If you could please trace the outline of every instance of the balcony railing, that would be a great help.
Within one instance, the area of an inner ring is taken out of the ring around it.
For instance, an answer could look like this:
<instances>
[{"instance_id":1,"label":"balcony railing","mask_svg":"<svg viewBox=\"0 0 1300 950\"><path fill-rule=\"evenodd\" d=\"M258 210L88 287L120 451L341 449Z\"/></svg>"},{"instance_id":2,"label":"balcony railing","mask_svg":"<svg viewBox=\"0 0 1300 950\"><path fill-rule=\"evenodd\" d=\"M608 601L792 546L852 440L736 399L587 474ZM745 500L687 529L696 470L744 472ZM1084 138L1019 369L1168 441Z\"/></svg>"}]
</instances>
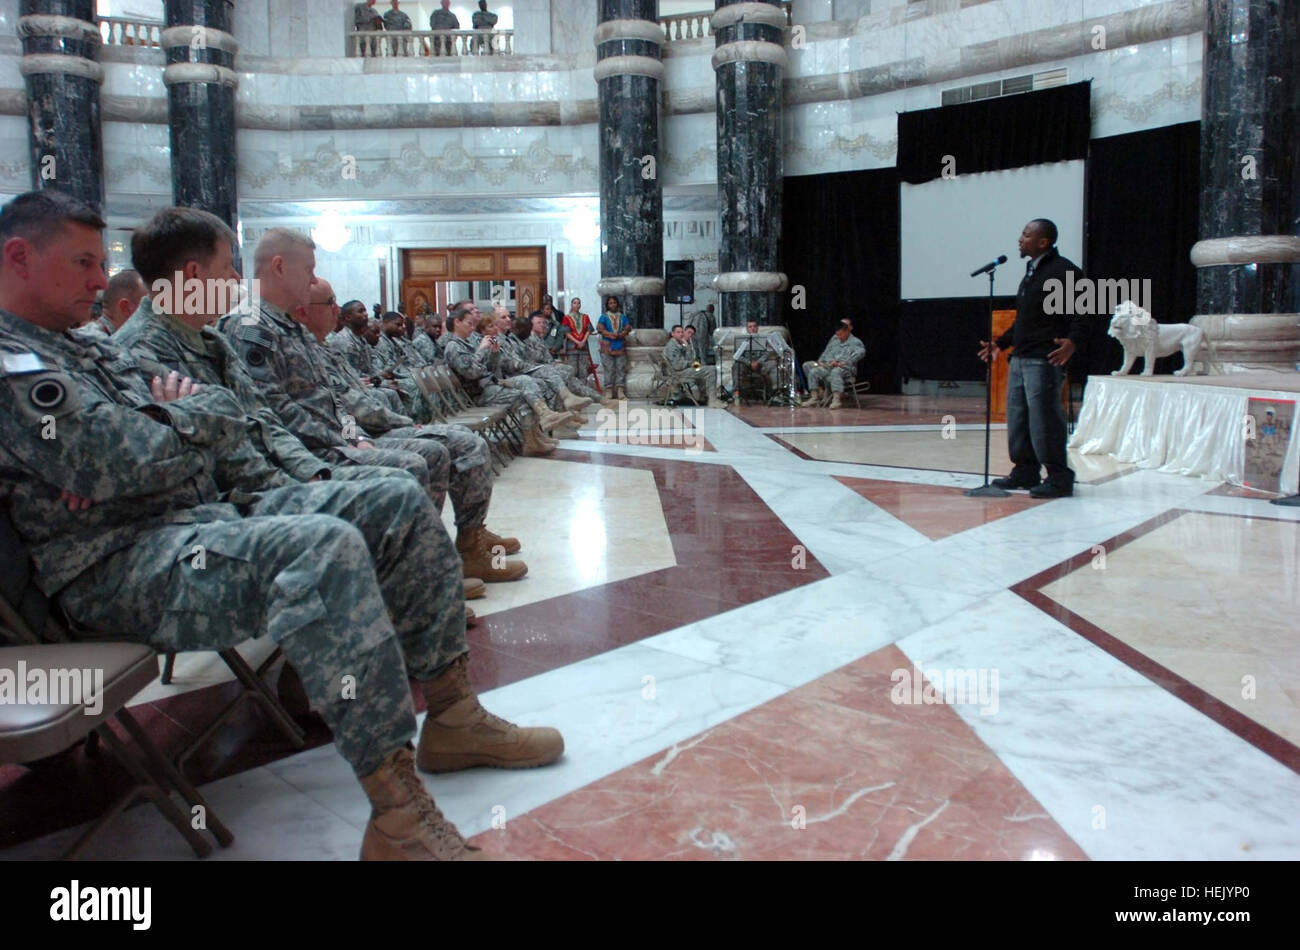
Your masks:
<instances>
[{"instance_id":1,"label":"balcony railing","mask_svg":"<svg viewBox=\"0 0 1300 950\"><path fill-rule=\"evenodd\" d=\"M715 10L705 10L703 11L660 17L659 23L668 41L693 39L711 36L710 20ZM787 27L792 24L791 1L786 0L779 5L785 10Z\"/></svg>"},{"instance_id":2,"label":"balcony railing","mask_svg":"<svg viewBox=\"0 0 1300 950\"><path fill-rule=\"evenodd\" d=\"M357 57L391 57L404 58L427 57L513 55L513 30L450 30L428 31L385 31L355 31L350 34L349 55Z\"/></svg>"},{"instance_id":3,"label":"balcony railing","mask_svg":"<svg viewBox=\"0 0 1300 950\"><path fill-rule=\"evenodd\" d=\"M161 33L165 25L162 21L141 20L111 17L103 17L98 20L103 45L120 46L129 46L161 48Z\"/></svg>"}]
</instances>

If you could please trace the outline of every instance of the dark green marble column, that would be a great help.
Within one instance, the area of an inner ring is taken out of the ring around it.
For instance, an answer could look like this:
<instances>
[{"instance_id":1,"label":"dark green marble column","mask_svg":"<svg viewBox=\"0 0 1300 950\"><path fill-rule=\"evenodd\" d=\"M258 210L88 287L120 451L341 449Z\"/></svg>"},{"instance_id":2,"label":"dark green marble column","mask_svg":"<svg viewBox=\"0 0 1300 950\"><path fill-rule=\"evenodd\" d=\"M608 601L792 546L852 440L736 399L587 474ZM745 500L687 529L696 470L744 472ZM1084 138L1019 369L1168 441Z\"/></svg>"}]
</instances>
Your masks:
<instances>
[{"instance_id":1,"label":"dark green marble column","mask_svg":"<svg viewBox=\"0 0 1300 950\"><path fill-rule=\"evenodd\" d=\"M597 285L600 296L617 295L634 328L661 328L663 324L663 224L660 158L660 115L663 68L659 50L664 38L657 21L657 0L599 0L595 75L599 96L601 255L601 280Z\"/></svg>"},{"instance_id":2,"label":"dark green marble column","mask_svg":"<svg viewBox=\"0 0 1300 950\"><path fill-rule=\"evenodd\" d=\"M33 188L57 187L101 209L104 205L103 158L100 101L103 67L95 61L101 38L95 19L95 0L21 0L18 29L24 51L18 67L25 79L28 103L28 122Z\"/></svg>"}]
</instances>

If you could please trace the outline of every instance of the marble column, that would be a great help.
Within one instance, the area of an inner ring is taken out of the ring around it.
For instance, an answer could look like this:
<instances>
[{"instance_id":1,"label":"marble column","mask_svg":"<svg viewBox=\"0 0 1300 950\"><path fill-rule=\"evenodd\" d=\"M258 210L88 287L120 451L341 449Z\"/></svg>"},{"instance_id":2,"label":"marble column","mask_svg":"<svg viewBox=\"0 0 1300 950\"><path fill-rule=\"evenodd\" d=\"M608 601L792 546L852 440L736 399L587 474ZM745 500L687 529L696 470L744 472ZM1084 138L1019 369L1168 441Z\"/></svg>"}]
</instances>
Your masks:
<instances>
[{"instance_id":1,"label":"marble column","mask_svg":"<svg viewBox=\"0 0 1300 950\"><path fill-rule=\"evenodd\" d=\"M712 61L716 77L717 141L717 173L720 215L719 273L713 284L719 292L719 326L741 326L753 318L761 325L784 324L784 305L781 292L787 288L787 276L779 271L783 176L782 86L788 57L783 45L786 14L777 3L718 0L711 24L716 46Z\"/></svg>"},{"instance_id":2,"label":"marble column","mask_svg":"<svg viewBox=\"0 0 1300 950\"><path fill-rule=\"evenodd\" d=\"M657 20L657 0L598 0L597 61L594 71L599 97L601 256L601 277L597 287L601 298L616 294L634 329L663 327L663 227L660 136L661 86L664 72L660 48L665 39ZM603 303L592 312L604 311Z\"/></svg>"},{"instance_id":3,"label":"marble column","mask_svg":"<svg viewBox=\"0 0 1300 950\"><path fill-rule=\"evenodd\" d=\"M103 156L100 103L103 68L95 59L102 39L95 21L95 0L21 0L18 28L23 54L18 67L25 80L28 105L28 125L33 188L57 187L101 209L104 205Z\"/></svg>"},{"instance_id":4,"label":"marble column","mask_svg":"<svg viewBox=\"0 0 1300 950\"><path fill-rule=\"evenodd\" d=\"M1300 235L1300 155L1300 0L1207 0L1204 40L1200 226L1201 241ZM1198 270L1198 312L1202 314L1274 314L1300 311L1300 264L1277 262L1243 262L1207 264Z\"/></svg>"},{"instance_id":5,"label":"marble column","mask_svg":"<svg viewBox=\"0 0 1300 950\"><path fill-rule=\"evenodd\" d=\"M176 204L209 211L236 228L237 207L235 123L235 90L238 82L233 67L237 44L231 33L233 0L165 0L165 29L161 35L167 62L163 76L168 92L173 198Z\"/></svg>"}]
</instances>

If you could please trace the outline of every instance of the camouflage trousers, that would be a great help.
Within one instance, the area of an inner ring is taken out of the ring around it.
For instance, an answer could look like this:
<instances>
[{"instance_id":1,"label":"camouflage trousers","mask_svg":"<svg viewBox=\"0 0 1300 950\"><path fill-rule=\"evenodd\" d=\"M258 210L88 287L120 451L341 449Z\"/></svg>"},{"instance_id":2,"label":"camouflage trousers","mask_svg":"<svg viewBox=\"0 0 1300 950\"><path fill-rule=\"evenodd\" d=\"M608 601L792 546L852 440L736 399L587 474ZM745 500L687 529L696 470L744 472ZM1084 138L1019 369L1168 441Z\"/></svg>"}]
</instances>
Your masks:
<instances>
[{"instance_id":1,"label":"camouflage trousers","mask_svg":"<svg viewBox=\"0 0 1300 950\"><path fill-rule=\"evenodd\" d=\"M530 406L528 397L519 389L507 388L495 383L481 383L481 391L476 395L469 397L476 406L501 405L518 412L523 427L528 430L537 424L537 419Z\"/></svg>"},{"instance_id":2,"label":"camouflage trousers","mask_svg":"<svg viewBox=\"0 0 1300 950\"><path fill-rule=\"evenodd\" d=\"M330 450L325 455L328 460L339 464L343 472L358 466L372 470L376 467L402 470L415 477L434 502L436 511L440 511L448 490L450 463L445 450L435 443L427 443L408 448L398 440L382 445L375 439L375 448L369 449L348 446Z\"/></svg>"},{"instance_id":3,"label":"camouflage trousers","mask_svg":"<svg viewBox=\"0 0 1300 950\"><path fill-rule=\"evenodd\" d=\"M592 387L587 385L585 381L587 377L588 356L582 353L575 353L582 365L580 370L575 370L575 363L556 363L542 368L556 372L563 383L572 393L598 401L602 398L600 393Z\"/></svg>"},{"instance_id":4,"label":"camouflage trousers","mask_svg":"<svg viewBox=\"0 0 1300 950\"><path fill-rule=\"evenodd\" d=\"M401 405L396 411L402 414L410 416L413 420L420 423L427 422L432 419L432 414L423 392L414 379L408 376L398 376L395 381Z\"/></svg>"},{"instance_id":5,"label":"camouflage trousers","mask_svg":"<svg viewBox=\"0 0 1300 950\"><path fill-rule=\"evenodd\" d=\"M366 390L370 393L376 395L385 402L388 408L392 411L399 414L404 413L405 408L400 394L395 390L386 386L377 386Z\"/></svg>"},{"instance_id":6,"label":"camouflage trousers","mask_svg":"<svg viewBox=\"0 0 1300 950\"><path fill-rule=\"evenodd\" d=\"M761 386L765 380L769 395L774 394L780 390L779 373L778 366L774 363L760 361L758 370L753 370L749 361L735 361L733 375L734 389L738 391L748 385Z\"/></svg>"},{"instance_id":7,"label":"camouflage trousers","mask_svg":"<svg viewBox=\"0 0 1300 950\"><path fill-rule=\"evenodd\" d=\"M558 389L545 379L522 374L508 377L503 383L506 388L514 390L522 394L530 406L538 400L554 409L562 407L562 402L558 394Z\"/></svg>"},{"instance_id":8,"label":"camouflage trousers","mask_svg":"<svg viewBox=\"0 0 1300 950\"><path fill-rule=\"evenodd\" d=\"M491 499L493 475L489 450L486 442L479 436L463 426L438 424L427 424L419 427L403 427L386 432L376 443L377 447L396 446L403 442L431 443L442 446L449 461L449 469L446 491L450 496L458 530L478 528L485 523Z\"/></svg>"},{"instance_id":9,"label":"camouflage trousers","mask_svg":"<svg viewBox=\"0 0 1300 950\"><path fill-rule=\"evenodd\" d=\"M625 350L618 352L602 352L601 359L602 385L607 395L611 396L615 395L615 387L621 386L626 387L628 367L628 358Z\"/></svg>"},{"instance_id":10,"label":"camouflage trousers","mask_svg":"<svg viewBox=\"0 0 1300 950\"><path fill-rule=\"evenodd\" d=\"M708 400L710 388L714 381L716 371L711 367L702 367L697 370L686 369L676 372L677 388L689 390L693 392L697 401L703 403Z\"/></svg>"},{"instance_id":11,"label":"camouflage trousers","mask_svg":"<svg viewBox=\"0 0 1300 950\"><path fill-rule=\"evenodd\" d=\"M253 637L271 636L297 670L313 706L331 727L340 753L362 777L410 739L416 726L408 678L431 680L466 650L461 561L426 495L406 478L305 484L276 489L245 506L205 506L195 516L215 519L147 529L134 543L86 569L59 596L66 613L80 626L112 638L132 637L160 651L221 650Z\"/></svg>"},{"instance_id":12,"label":"camouflage trousers","mask_svg":"<svg viewBox=\"0 0 1300 950\"><path fill-rule=\"evenodd\" d=\"M855 378L855 372L852 368L819 366L816 362L805 362L803 366L807 380L809 392L828 385L831 392L836 393L844 393L846 383L852 383Z\"/></svg>"}]
</instances>

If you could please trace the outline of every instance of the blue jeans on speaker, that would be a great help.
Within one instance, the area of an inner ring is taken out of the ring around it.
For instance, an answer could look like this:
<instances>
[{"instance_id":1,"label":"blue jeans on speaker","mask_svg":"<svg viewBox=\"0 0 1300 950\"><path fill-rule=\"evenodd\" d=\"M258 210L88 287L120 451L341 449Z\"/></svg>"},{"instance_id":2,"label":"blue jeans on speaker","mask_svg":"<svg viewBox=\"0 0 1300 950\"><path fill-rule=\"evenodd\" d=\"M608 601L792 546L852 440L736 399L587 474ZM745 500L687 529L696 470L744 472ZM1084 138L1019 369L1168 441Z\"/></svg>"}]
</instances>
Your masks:
<instances>
[{"instance_id":1,"label":"blue jeans on speaker","mask_svg":"<svg viewBox=\"0 0 1300 950\"><path fill-rule=\"evenodd\" d=\"M1041 482L1040 468L1046 468L1046 481L1059 488L1072 488L1076 476L1067 463L1066 436L1066 418L1060 401L1065 368L1052 365L1045 357L1023 358L1013 354L1010 360L1007 396L1007 429L1009 454L1014 466L1010 476L1016 483L1031 486Z\"/></svg>"}]
</instances>

